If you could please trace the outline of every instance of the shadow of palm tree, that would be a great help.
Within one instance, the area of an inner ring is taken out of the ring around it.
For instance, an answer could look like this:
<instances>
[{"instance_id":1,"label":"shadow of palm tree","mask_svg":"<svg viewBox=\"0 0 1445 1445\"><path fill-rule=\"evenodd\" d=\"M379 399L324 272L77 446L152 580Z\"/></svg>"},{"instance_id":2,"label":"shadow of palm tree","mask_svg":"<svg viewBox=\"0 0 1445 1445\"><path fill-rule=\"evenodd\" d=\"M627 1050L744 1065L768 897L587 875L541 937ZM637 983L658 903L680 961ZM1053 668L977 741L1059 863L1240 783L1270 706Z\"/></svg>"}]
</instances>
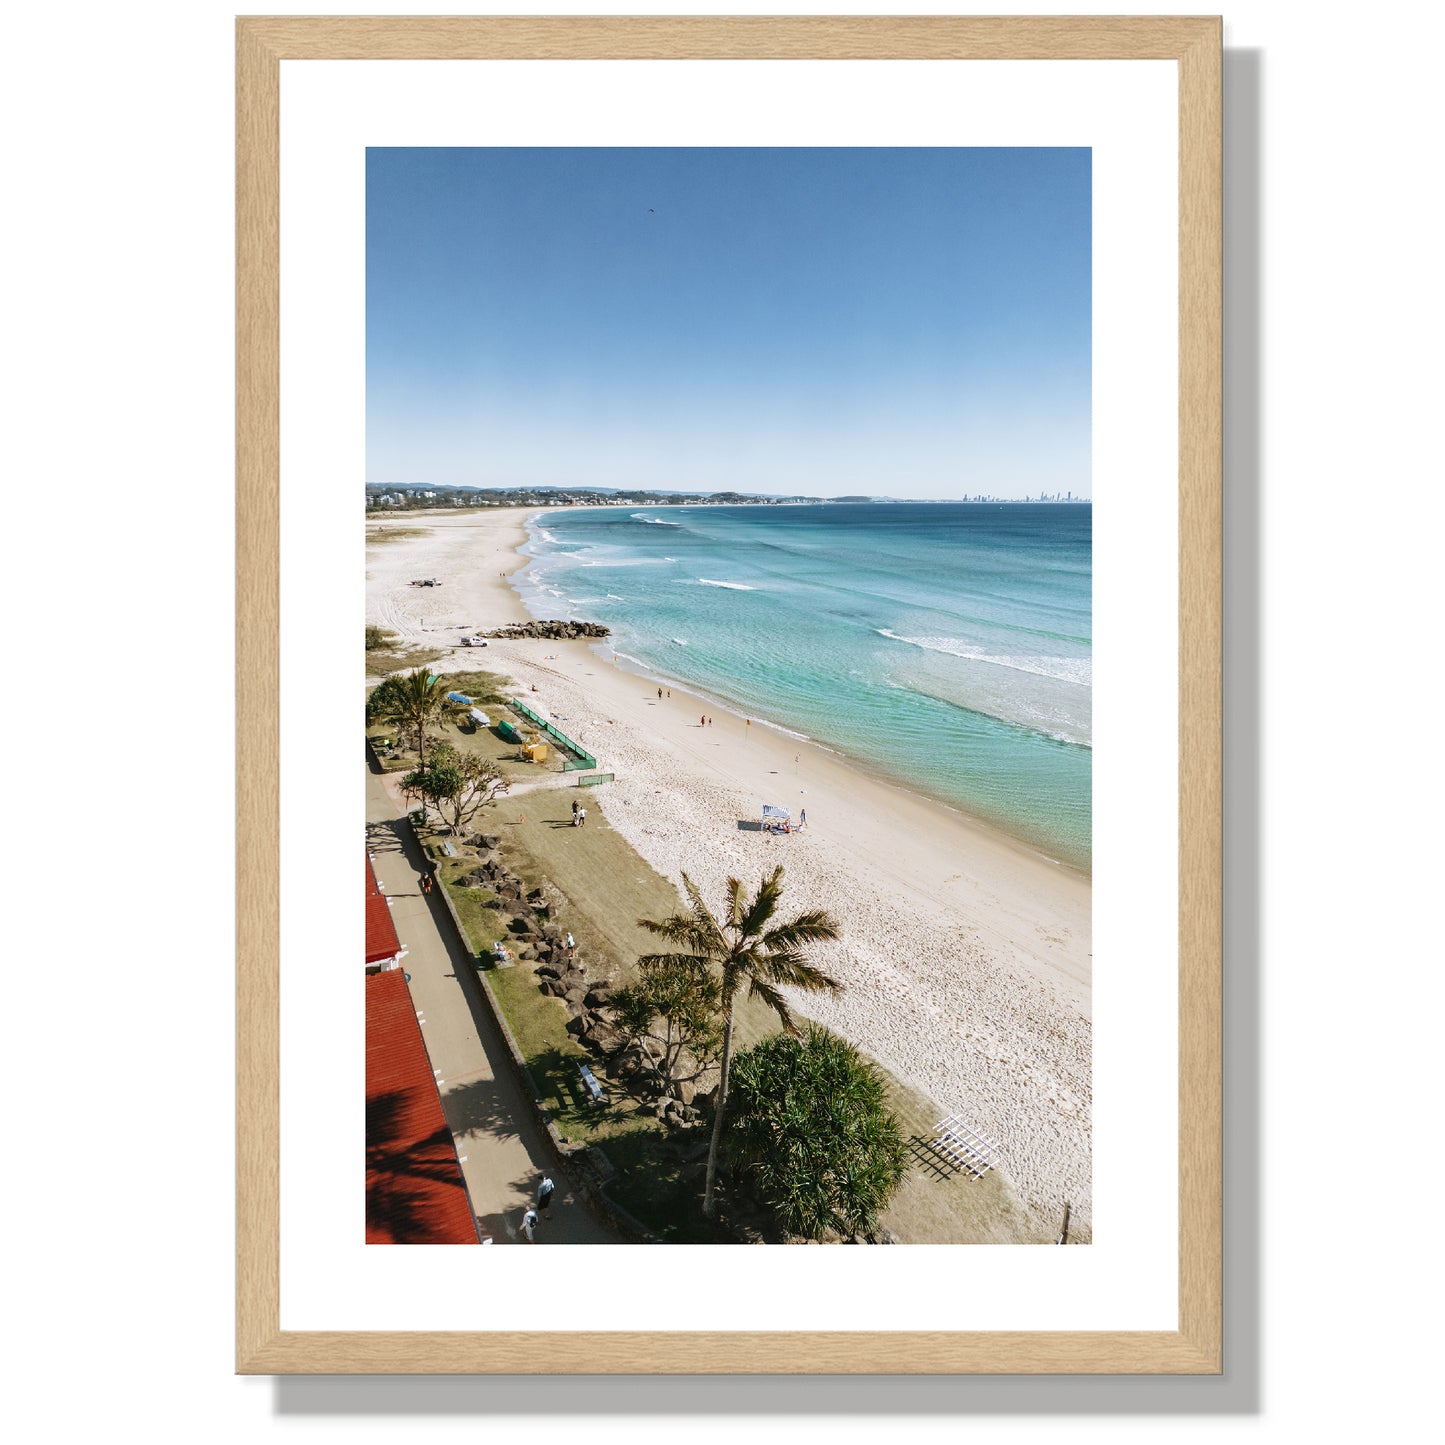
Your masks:
<instances>
[{"instance_id":1,"label":"shadow of palm tree","mask_svg":"<svg viewBox=\"0 0 1445 1445\"><path fill-rule=\"evenodd\" d=\"M374 853L407 853L407 835L400 820L387 820L367 823L366 828L367 848Z\"/></svg>"},{"instance_id":2,"label":"shadow of palm tree","mask_svg":"<svg viewBox=\"0 0 1445 1445\"><path fill-rule=\"evenodd\" d=\"M422 1140L410 1139L408 1125L412 1104L404 1093L386 1092L366 1101L366 1224L368 1236L384 1236L396 1243L422 1244L451 1242L438 1236L434 1213L436 1195L434 1186L460 1186L461 1179L450 1130L444 1125Z\"/></svg>"}]
</instances>

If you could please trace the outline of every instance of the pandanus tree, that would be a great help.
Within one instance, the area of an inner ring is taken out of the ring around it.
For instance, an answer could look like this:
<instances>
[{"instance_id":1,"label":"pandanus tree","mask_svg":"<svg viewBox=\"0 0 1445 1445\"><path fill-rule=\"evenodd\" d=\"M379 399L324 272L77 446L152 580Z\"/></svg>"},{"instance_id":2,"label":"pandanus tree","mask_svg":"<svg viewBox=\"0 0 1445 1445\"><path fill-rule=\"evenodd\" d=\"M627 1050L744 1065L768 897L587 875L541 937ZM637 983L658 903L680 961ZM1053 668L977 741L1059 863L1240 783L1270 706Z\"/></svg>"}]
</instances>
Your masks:
<instances>
[{"instance_id":1,"label":"pandanus tree","mask_svg":"<svg viewBox=\"0 0 1445 1445\"><path fill-rule=\"evenodd\" d=\"M740 880L730 877L725 881L722 911L715 915L687 873L681 875L690 910L659 920L639 919L639 926L673 946L672 951L639 958L643 972L684 968L716 979L723 1027L719 1082L707 1165L703 1209L710 1218L715 1212L715 1180L729 1080L736 1002L744 991L771 1009L791 1036L799 1033L782 990L787 987L809 992L837 992L842 986L809 962L805 952L813 945L838 939L838 926L826 911L811 910L782 921L777 920L784 871L781 865L763 878L751 898Z\"/></svg>"},{"instance_id":2,"label":"pandanus tree","mask_svg":"<svg viewBox=\"0 0 1445 1445\"><path fill-rule=\"evenodd\" d=\"M880 1215L901 1184L908 1164L903 1134L888 1105L885 1081L880 1069L846 1041L824 1029L811 1025L804 1037L777 1036L739 1054L733 1070L733 1106L727 1134L727 1152L733 1167L748 1177L786 1230L817 1241L832 1232L845 1238L876 1233Z\"/></svg>"},{"instance_id":3,"label":"pandanus tree","mask_svg":"<svg viewBox=\"0 0 1445 1445\"><path fill-rule=\"evenodd\" d=\"M372 719L416 734L419 772L426 768L425 744L427 728L444 722L458 720L466 714L466 706L447 697L448 688L439 676L433 675L424 667L412 672L388 676L372 692L368 701L368 712Z\"/></svg>"}]
</instances>

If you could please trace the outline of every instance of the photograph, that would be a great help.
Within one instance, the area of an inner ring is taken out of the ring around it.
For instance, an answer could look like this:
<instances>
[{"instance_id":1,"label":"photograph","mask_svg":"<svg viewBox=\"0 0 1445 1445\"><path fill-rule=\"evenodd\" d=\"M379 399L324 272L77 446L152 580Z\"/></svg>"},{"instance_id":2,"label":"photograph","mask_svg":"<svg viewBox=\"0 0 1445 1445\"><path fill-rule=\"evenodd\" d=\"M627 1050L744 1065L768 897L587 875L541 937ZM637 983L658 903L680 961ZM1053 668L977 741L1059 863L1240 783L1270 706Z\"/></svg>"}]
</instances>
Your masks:
<instances>
[{"instance_id":1,"label":"photograph","mask_svg":"<svg viewBox=\"0 0 1445 1445\"><path fill-rule=\"evenodd\" d=\"M762 1244L1087 1245L1093 1240L1093 154L1089 146L554 146L370 146L365 153L365 479L336 504L339 528L364 505L365 635L365 1236L367 1244Z\"/></svg>"}]
</instances>

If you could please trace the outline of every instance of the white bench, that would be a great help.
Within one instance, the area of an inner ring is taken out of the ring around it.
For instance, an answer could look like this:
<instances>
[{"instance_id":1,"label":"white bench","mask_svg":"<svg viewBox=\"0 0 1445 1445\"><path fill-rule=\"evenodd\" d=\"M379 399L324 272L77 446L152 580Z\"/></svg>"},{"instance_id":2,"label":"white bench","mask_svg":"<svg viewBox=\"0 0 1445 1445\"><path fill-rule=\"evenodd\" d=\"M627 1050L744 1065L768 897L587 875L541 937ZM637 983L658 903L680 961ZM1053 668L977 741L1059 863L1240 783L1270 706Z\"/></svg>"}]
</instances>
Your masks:
<instances>
[{"instance_id":1,"label":"white bench","mask_svg":"<svg viewBox=\"0 0 1445 1445\"><path fill-rule=\"evenodd\" d=\"M606 1090L586 1063L579 1063L577 1067L584 1086L587 1090L593 1102L598 1105L605 1105L610 1101Z\"/></svg>"}]
</instances>

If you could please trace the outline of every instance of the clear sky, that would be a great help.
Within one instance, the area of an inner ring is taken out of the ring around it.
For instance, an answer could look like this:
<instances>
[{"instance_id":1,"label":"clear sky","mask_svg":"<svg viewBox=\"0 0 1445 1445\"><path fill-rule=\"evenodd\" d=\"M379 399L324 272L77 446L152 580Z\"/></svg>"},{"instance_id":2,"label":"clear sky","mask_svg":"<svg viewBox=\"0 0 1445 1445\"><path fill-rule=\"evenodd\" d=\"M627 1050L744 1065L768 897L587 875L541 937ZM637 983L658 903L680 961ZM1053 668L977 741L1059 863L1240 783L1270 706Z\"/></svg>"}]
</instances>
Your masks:
<instances>
[{"instance_id":1,"label":"clear sky","mask_svg":"<svg viewBox=\"0 0 1445 1445\"><path fill-rule=\"evenodd\" d=\"M597 486L934 497L1067 491L1090 496L1091 158L1088 149L383 149L367 152L368 481L383 483Z\"/></svg>"}]
</instances>

